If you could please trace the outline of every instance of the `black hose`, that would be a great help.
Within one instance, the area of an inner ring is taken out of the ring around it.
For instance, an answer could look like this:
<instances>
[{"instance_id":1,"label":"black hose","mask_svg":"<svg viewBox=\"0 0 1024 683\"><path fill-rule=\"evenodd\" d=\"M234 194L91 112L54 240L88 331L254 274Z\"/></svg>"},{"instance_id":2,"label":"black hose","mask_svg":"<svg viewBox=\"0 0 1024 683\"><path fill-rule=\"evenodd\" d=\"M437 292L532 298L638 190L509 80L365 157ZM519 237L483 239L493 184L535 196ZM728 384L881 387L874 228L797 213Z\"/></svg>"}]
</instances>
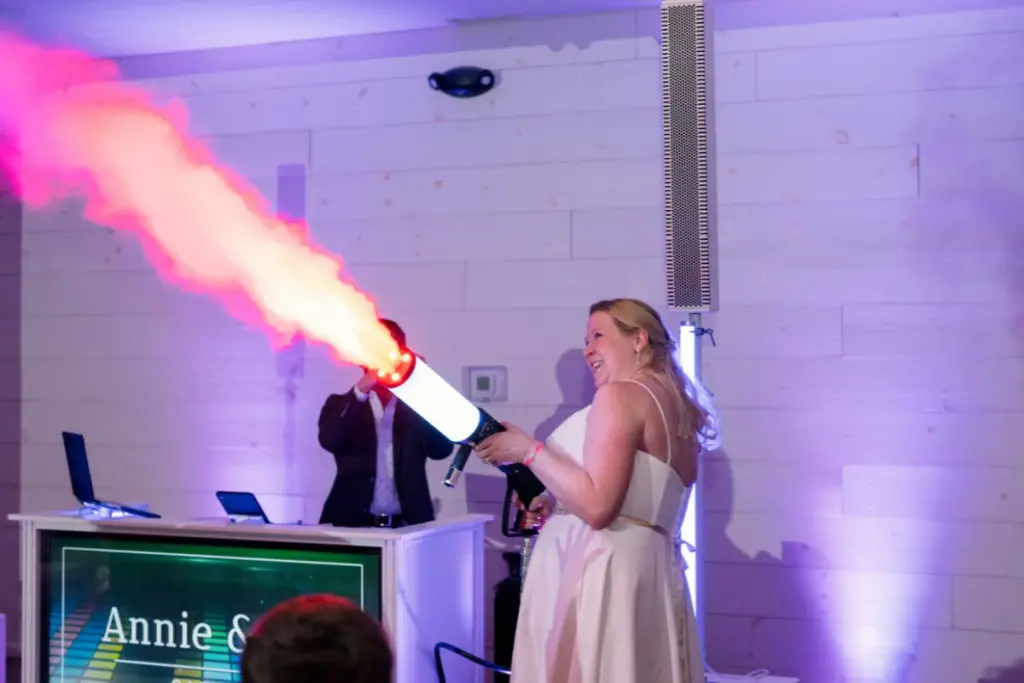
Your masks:
<instances>
[{"instance_id":1,"label":"black hose","mask_svg":"<svg viewBox=\"0 0 1024 683\"><path fill-rule=\"evenodd\" d=\"M471 654L449 643L439 642L434 647L434 658L436 671L439 683L447 683L446 677L444 672L441 654L443 650L447 650L489 670L506 675L510 675L510 670L506 668Z\"/></svg>"}]
</instances>

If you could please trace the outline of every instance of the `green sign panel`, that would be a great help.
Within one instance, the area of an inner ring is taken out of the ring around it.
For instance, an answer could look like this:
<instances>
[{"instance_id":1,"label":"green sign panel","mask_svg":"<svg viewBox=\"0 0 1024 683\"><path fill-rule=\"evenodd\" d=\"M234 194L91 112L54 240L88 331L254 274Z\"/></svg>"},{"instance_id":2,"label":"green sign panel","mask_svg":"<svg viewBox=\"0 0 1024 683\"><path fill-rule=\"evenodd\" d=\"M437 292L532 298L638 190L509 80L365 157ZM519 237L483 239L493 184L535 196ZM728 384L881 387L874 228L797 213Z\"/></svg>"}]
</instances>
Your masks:
<instances>
[{"instance_id":1,"label":"green sign panel","mask_svg":"<svg viewBox=\"0 0 1024 683\"><path fill-rule=\"evenodd\" d=\"M271 544L47 531L42 540L42 639L40 653L46 653L40 680L55 683L99 682L124 683L239 682L239 660L249 626L273 605L296 595L325 592L347 597L380 619L380 550L334 546Z\"/></svg>"}]
</instances>

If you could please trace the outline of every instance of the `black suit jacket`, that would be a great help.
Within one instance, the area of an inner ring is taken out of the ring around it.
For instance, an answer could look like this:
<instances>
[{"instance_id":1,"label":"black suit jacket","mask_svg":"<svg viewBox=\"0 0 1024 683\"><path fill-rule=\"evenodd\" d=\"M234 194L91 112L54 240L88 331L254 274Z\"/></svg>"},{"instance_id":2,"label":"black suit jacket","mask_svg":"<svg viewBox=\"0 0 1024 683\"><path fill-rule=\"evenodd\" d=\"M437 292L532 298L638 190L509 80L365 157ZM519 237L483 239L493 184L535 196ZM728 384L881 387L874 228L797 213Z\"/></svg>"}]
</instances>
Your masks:
<instances>
[{"instance_id":1,"label":"black suit jacket","mask_svg":"<svg viewBox=\"0 0 1024 683\"><path fill-rule=\"evenodd\" d=\"M337 466L337 475L323 508L319 523L340 526L366 526L373 520L370 511L377 472L377 442L375 417L369 400L360 401L352 390L342 395L332 394L326 399L319 418L319 441L322 447L333 455ZM393 427L393 444L395 487L402 510L402 517L409 525L434 520L434 511L425 469L426 459L441 460L452 454L454 445L431 425L395 397L391 398L396 402Z\"/></svg>"}]
</instances>

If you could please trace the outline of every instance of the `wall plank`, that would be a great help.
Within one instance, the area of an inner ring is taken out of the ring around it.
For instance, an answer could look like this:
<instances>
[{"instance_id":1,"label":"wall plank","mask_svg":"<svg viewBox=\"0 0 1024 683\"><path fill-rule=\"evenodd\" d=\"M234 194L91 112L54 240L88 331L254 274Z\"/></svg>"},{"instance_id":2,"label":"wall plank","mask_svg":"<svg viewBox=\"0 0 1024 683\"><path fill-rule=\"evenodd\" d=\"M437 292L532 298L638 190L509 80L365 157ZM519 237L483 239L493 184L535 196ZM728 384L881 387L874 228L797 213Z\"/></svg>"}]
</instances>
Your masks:
<instances>
[{"instance_id":1,"label":"wall plank","mask_svg":"<svg viewBox=\"0 0 1024 683\"><path fill-rule=\"evenodd\" d=\"M837 97L822 97L723 104L716 109L717 141L719 153L732 153L897 146L922 143L976 142L1024 137L1024 124L1016 114L1018 104L1024 96L1024 87L1018 85L1006 87L951 89L871 95L852 95ZM759 121L757 126L749 125L752 120Z\"/></svg>"},{"instance_id":2,"label":"wall plank","mask_svg":"<svg viewBox=\"0 0 1024 683\"><path fill-rule=\"evenodd\" d=\"M845 94L886 93L941 89L1004 86L1024 84L1024 32L996 32L986 34L944 37L927 40L905 40L856 45L843 44L775 50L758 53L758 98L763 99L786 99ZM840 71L844 73L844 78L827 78Z\"/></svg>"},{"instance_id":3,"label":"wall plank","mask_svg":"<svg viewBox=\"0 0 1024 683\"><path fill-rule=\"evenodd\" d=\"M544 211L538 212L462 214L447 217L433 216L315 221L310 226L315 239L328 250L340 255L346 264L389 264L423 262L445 262L510 258L523 259L568 258L570 254L570 212ZM82 221L68 224L74 231L28 231L22 239L22 267L25 273L54 273L112 271L151 271L152 267L136 239L130 235ZM0 244L6 236L15 239L14 235L0 236Z\"/></svg>"},{"instance_id":4,"label":"wall plank","mask_svg":"<svg viewBox=\"0 0 1024 683\"><path fill-rule=\"evenodd\" d=\"M309 187L309 217L310 221L370 217L433 214L500 213L603 208L632 208L657 206L660 200L659 169L651 160L635 160L511 166L349 175L332 177L312 176Z\"/></svg>"},{"instance_id":5,"label":"wall plank","mask_svg":"<svg viewBox=\"0 0 1024 683\"><path fill-rule=\"evenodd\" d=\"M867 201L812 202L775 204L726 205L719 208L719 256L729 264L735 259L752 260L760 254L768 266L775 265L782 272L797 264L790 261L811 262L819 261L833 269L846 265L868 266L875 262L892 264L917 272L939 260L944 265L955 262L962 254L970 258L981 258L992 253L1006 250L1008 236L1001 225L977 221L978 199L973 197L916 199ZM738 270L730 266L725 272ZM788 259L780 265L778 259Z\"/></svg>"},{"instance_id":6,"label":"wall plank","mask_svg":"<svg viewBox=\"0 0 1024 683\"><path fill-rule=\"evenodd\" d=\"M914 146L884 148L851 148L841 151L815 151L725 155L719 160L718 177L719 200L723 203L749 203L838 201L854 199L863 200L914 197L918 195L918 149ZM842 177L842 183L835 182L836 177Z\"/></svg>"},{"instance_id":7,"label":"wall plank","mask_svg":"<svg viewBox=\"0 0 1024 683\"><path fill-rule=\"evenodd\" d=\"M782 305L773 307L747 306L730 306L707 316L702 324L714 330L715 344L705 349L708 358L755 357L764 359L778 356L805 356L822 357L837 356L844 351L841 323L841 308L834 306L799 306Z\"/></svg>"},{"instance_id":8,"label":"wall plank","mask_svg":"<svg viewBox=\"0 0 1024 683\"><path fill-rule=\"evenodd\" d=\"M26 362L46 358L80 362L92 358L135 358L160 359L175 358L183 360L191 358L246 358L255 361L273 362L271 345L264 335L230 319L214 306L197 306L181 315L79 315L25 316L21 331ZM197 339L197 329L203 333Z\"/></svg>"},{"instance_id":9,"label":"wall plank","mask_svg":"<svg viewBox=\"0 0 1024 683\"><path fill-rule=\"evenodd\" d=\"M704 510L726 513L804 513L814 515L837 515L843 512L842 469L832 463L776 462L765 460L731 460L725 457L712 457L702 462L704 484L702 504Z\"/></svg>"},{"instance_id":10,"label":"wall plank","mask_svg":"<svg viewBox=\"0 0 1024 683\"><path fill-rule=\"evenodd\" d=\"M571 252L571 220L569 211L540 211L536 212L461 214L445 216L414 216L326 221L314 221L311 226L314 235L325 248L343 256L345 262L351 264L393 264L427 262L448 263L465 261L567 259Z\"/></svg>"},{"instance_id":11,"label":"wall plank","mask_svg":"<svg viewBox=\"0 0 1024 683\"><path fill-rule=\"evenodd\" d=\"M351 173L566 162L583 160L646 159L657 157L661 153L660 110L653 108L569 113L550 116L522 116L499 119L485 119L360 128L336 128L317 130L312 133L313 167L315 174L330 176Z\"/></svg>"},{"instance_id":12,"label":"wall plank","mask_svg":"<svg viewBox=\"0 0 1024 683\"><path fill-rule=\"evenodd\" d=\"M955 626L966 631L982 631L1024 634L1024 582L1020 579L1012 579L985 577L960 576L953 578L953 613Z\"/></svg>"},{"instance_id":13,"label":"wall plank","mask_svg":"<svg viewBox=\"0 0 1024 683\"><path fill-rule=\"evenodd\" d=\"M1014 358L979 358L951 364L940 358L778 358L767 364L760 359L739 357L720 360L709 353L705 365L706 378L724 408L793 408L842 410L873 407L880 411L899 409L940 410L950 412L1004 411L1009 412L1024 410L1024 396L1017 390L1018 382L1024 380L1024 362Z\"/></svg>"},{"instance_id":14,"label":"wall plank","mask_svg":"<svg viewBox=\"0 0 1024 683\"><path fill-rule=\"evenodd\" d=\"M914 304L848 305L843 307L842 351L848 356L878 356L903 357L916 355L956 359L974 357L1018 357L1024 354L1024 343L1020 333L1021 321L1020 314L1011 303L1001 304L961 305Z\"/></svg>"},{"instance_id":15,"label":"wall plank","mask_svg":"<svg viewBox=\"0 0 1024 683\"><path fill-rule=\"evenodd\" d=\"M1007 230L1013 223L1013 211L1019 209L1022 202L1018 186L1014 181L1024 170L1024 140L1018 139L971 144L955 139L942 144L923 145L921 153L921 197L967 197L972 198L976 221L995 224ZM1013 233L1009 239L1020 240ZM1014 246L1019 246L1018 241L1013 241Z\"/></svg>"},{"instance_id":16,"label":"wall plank","mask_svg":"<svg viewBox=\"0 0 1024 683\"><path fill-rule=\"evenodd\" d=\"M572 234L572 257L578 259L663 257L665 252L664 211L656 208L638 209L615 209L571 212Z\"/></svg>"},{"instance_id":17,"label":"wall plank","mask_svg":"<svg viewBox=\"0 0 1024 683\"><path fill-rule=\"evenodd\" d=\"M722 306L771 306L783 303L790 305L811 306L906 303L919 304L984 304L1011 300L1015 296L1007 287L1007 273L996 263L997 257L973 259L969 253L950 256L946 262L912 267L885 264L877 265L850 265L840 270L815 262L803 262L789 270L781 269L779 263L748 261L736 262L736 269L722 275L720 301Z\"/></svg>"},{"instance_id":18,"label":"wall plank","mask_svg":"<svg viewBox=\"0 0 1024 683\"><path fill-rule=\"evenodd\" d=\"M590 304L601 299L619 297L636 297L653 303L660 300L664 286L664 266L660 260L653 259L613 260L579 260L567 262L499 262L487 264L469 264L467 274L468 308L519 308L578 307L582 314Z\"/></svg>"},{"instance_id":19,"label":"wall plank","mask_svg":"<svg viewBox=\"0 0 1024 683\"><path fill-rule=\"evenodd\" d=\"M146 488L153 491L186 493L198 490L213 491L225 487L245 486L236 490L254 490L269 494L278 493L279 482L284 481L285 465L277 443L270 447L204 448L195 454L207 462L199 478L195 470L181 467L181 446L174 444L157 444L133 446L97 443L92 432L86 431L85 436L90 457L91 473L98 491L115 491L132 495L140 466L144 465L154 484ZM66 471L64 451L59 443L29 443L24 446L26 461L24 480L26 487L44 487L54 485L52 471ZM326 455L312 450L304 457L326 459ZM288 492L296 495L306 495L303 489ZM314 434L304 442L316 441Z\"/></svg>"},{"instance_id":20,"label":"wall plank","mask_svg":"<svg viewBox=\"0 0 1024 683\"><path fill-rule=\"evenodd\" d=\"M209 306L209 302L196 304L197 296L182 292L173 285L159 279L157 275L140 271L104 271L85 279L75 274L25 274L24 306L35 315L91 315L179 313L198 305ZM357 264L347 271L361 290L378 293L376 298L380 309L414 309L427 310L460 308L465 305L465 264L403 264L397 265Z\"/></svg>"},{"instance_id":21,"label":"wall plank","mask_svg":"<svg viewBox=\"0 0 1024 683\"><path fill-rule=\"evenodd\" d=\"M865 466L845 466L842 474L843 510L845 515L887 518L907 518L929 520L987 521L1024 523L1024 468Z\"/></svg>"},{"instance_id":22,"label":"wall plank","mask_svg":"<svg viewBox=\"0 0 1024 683\"><path fill-rule=\"evenodd\" d=\"M948 406L940 410L929 411L887 408L881 411L877 401L860 407L837 411L824 405L807 408L725 408L723 415L725 449L732 460L802 461L824 461L841 464L933 466L1019 467L1021 461L1014 445L1024 438L1024 424L1018 413L955 412Z\"/></svg>"}]
</instances>

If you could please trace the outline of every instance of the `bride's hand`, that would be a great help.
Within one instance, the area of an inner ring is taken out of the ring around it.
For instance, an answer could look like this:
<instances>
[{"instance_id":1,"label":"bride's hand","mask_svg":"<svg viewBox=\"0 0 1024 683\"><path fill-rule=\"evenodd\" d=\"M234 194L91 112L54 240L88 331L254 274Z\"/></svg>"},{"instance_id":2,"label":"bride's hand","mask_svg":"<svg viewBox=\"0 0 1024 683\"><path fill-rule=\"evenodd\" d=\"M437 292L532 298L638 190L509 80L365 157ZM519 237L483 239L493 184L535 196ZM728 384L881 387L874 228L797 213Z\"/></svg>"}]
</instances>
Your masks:
<instances>
[{"instance_id":1,"label":"bride's hand","mask_svg":"<svg viewBox=\"0 0 1024 683\"><path fill-rule=\"evenodd\" d=\"M553 511L553 503L552 498L549 493L545 491L533 499L528 509L520 500L517 495L513 494L513 500L516 507L523 512L522 521L523 528L540 528Z\"/></svg>"},{"instance_id":2,"label":"bride's hand","mask_svg":"<svg viewBox=\"0 0 1024 683\"><path fill-rule=\"evenodd\" d=\"M484 462L496 466L512 463L522 463L538 443L534 438L521 429L509 423L502 423L505 431L497 433L485 439L474 449L476 453Z\"/></svg>"}]
</instances>

